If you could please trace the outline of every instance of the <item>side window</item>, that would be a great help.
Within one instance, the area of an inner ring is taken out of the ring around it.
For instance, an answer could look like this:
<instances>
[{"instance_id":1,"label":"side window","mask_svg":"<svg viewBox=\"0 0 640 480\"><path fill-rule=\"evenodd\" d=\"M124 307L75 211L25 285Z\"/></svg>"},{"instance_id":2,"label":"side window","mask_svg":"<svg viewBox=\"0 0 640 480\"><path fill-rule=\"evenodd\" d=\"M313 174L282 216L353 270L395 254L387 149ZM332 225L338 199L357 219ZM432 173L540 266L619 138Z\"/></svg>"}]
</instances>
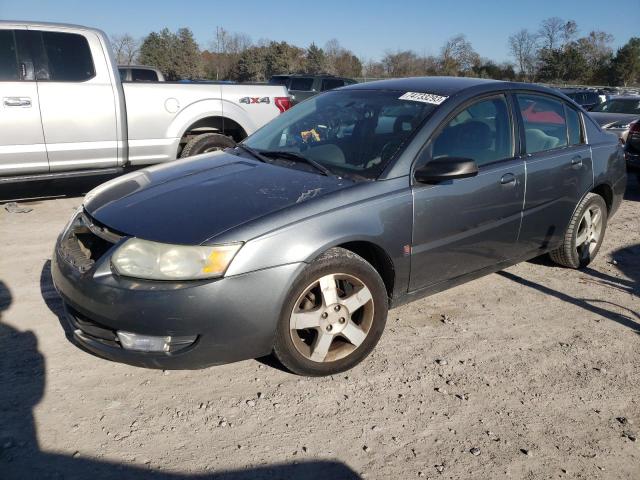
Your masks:
<instances>
[{"instance_id":1,"label":"side window","mask_svg":"<svg viewBox=\"0 0 640 480\"><path fill-rule=\"evenodd\" d=\"M518 94L517 98L524 125L526 145L526 153L531 154L567 146L567 127L563 103L548 97L538 95Z\"/></svg>"},{"instance_id":2,"label":"side window","mask_svg":"<svg viewBox=\"0 0 640 480\"><path fill-rule=\"evenodd\" d=\"M158 82L158 77L155 71L146 69L137 69L133 68L135 69L131 69L131 73L132 81L151 82Z\"/></svg>"},{"instance_id":3,"label":"side window","mask_svg":"<svg viewBox=\"0 0 640 480\"><path fill-rule=\"evenodd\" d=\"M0 30L0 81L16 81L20 80L18 66L16 45L13 30Z\"/></svg>"},{"instance_id":4,"label":"side window","mask_svg":"<svg viewBox=\"0 0 640 480\"><path fill-rule=\"evenodd\" d=\"M45 51L48 58L49 70L49 80L56 81L79 82L88 80L95 76L95 70L89 45L87 40L84 36L77 34L54 32L48 32L42 31L42 38Z\"/></svg>"},{"instance_id":5,"label":"side window","mask_svg":"<svg viewBox=\"0 0 640 480\"><path fill-rule=\"evenodd\" d=\"M321 89L323 91L330 90L344 86L345 82L343 80L339 79L324 79L322 80Z\"/></svg>"},{"instance_id":6,"label":"side window","mask_svg":"<svg viewBox=\"0 0 640 480\"><path fill-rule=\"evenodd\" d=\"M312 89L314 79L305 77L292 77L290 83L289 90L300 91L311 91Z\"/></svg>"},{"instance_id":7,"label":"side window","mask_svg":"<svg viewBox=\"0 0 640 480\"><path fill-rule=\"evenodd\" d=\"M513 131L509 113L509 107L504 97L500 96L477 102L459 113L449 122L433 141L432 146L432 158L471 158L480 166L513 157Z\"/></svg>"},{"instance_id":8,"label":"side window","mask_svg":"<svg viewBox=\"0 0 640 480\"><path fill-rule=\"evenodd\" d=\"M569 145L579 145L584 143L582 132L582 128L579 113L575 110L567 105L566 107L566 113L568 132Z\"/></svg>"}]
</instances>

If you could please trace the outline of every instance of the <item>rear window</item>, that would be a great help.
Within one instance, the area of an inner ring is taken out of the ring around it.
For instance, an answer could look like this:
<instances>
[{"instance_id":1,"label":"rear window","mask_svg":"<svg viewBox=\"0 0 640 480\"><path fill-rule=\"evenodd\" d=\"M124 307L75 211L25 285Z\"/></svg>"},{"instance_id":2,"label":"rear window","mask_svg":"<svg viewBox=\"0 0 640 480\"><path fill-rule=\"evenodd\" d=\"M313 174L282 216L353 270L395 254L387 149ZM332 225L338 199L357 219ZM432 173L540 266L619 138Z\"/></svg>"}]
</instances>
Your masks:
<instances>
[{"instance_id":1,"label":"rear window","mask_svg":"<svg viewBox=\"0 0 640 480\"><path fill-rule=\"evenodd\" d=\"M158 81L158 77L155 71L147 69L135 69L135 68L131 70L131 77L132 81L150 81L148 82Z\"/></svg>"},{"instance_id":2,"label":"rear window","mask_svg":"<svg viewBox=\"0 0 640 480\"><path fill-rule=\"evenodd\" d=\"M13 30L0 30L0 81L15 81L19 80L16 46Z\"/></svg>"},{"instance_id":3,"label":"rear window","mask_svg":"<svg viewBox=\"0 0 640 480\"><path fill-rule=\"evenodd\" d=\"M286 76L273 76L275 77L271 77L268 83L272 85L278 85L287 87L290 77Z\"/></svg>"},{"instance_id":4,"label":"rear window","mask_svg":"<svg viewBox=\"0 0 640 480\"><path fill-rule=\"evenodd\" d=\"M566 111L567 125L568 129L569 145L578 145L583 143L582 129L579 114L577 111L572 108L567 106Z\"/></svg>"},{"instance_id":5,"label":"rear window","mask_svg":"<svg viewBox=\"0 0 640 480\"><path fill-rule=\"evenodd\" d=\"M299 77L301 78L291 78L289 90L302 91L311 91L313 86L314 78Z\"/></svg>"},{"instance_id":6,"label":"rear window","mask_svg":"<svg viewBox=\"0 0 640 480\"><path fill-rule=\"evenodd\" d=\"M526 152L531 154L539 152L567 146L567 126L563 103L545 96L519 94L517 98L525 130Z\"/></svg>"},{"instance_id":7,"label":"rear window","mask_svg":"<svg viewBox=\"0 0 640 480\"><path fill-rule=\"evenodd\" d=\"M54 32L42 32L42 39L46 55L48 59L49 75L49 80L56 81L63 81L76 82L89 80L96 75L88 42L84 36L77 34Z\"/></svg>"}]
</instances>

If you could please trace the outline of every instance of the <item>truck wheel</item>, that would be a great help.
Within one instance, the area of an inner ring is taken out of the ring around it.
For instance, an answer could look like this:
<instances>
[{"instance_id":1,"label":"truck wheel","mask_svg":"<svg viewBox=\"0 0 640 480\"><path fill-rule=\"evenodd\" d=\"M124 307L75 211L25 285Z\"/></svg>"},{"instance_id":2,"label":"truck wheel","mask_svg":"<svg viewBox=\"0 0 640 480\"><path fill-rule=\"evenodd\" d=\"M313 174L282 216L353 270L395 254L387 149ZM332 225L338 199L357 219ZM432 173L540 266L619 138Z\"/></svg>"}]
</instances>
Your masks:
<instances>
[{"instance_id":1,"label":"truck wheel","mask_svg":"<svg viewBox=\"0 0 640 480\"><path fill-rule=\"evenodd\" d=\"M588 193L577 207L566 231L562 245L557 249L550 252L550 257L554 262L563 266L576 269L587 266L596 256L604 239L607 223L607 207L605 201L599 194Z\"/></svg>"},{"instance_id":2,"label":"truck wheel","mask_svg":"<svg viewBox=\"0 0 640 480\"><path fill-rule=\"evenodd\" d=\"M278 360L291 371L300 375L317 376L331 375L351 368L364 359L375 347L385 327L388 305L386 288L379 274L367 261L350 251L340 248L332 248L309 265L293 283L283 307L276 333L274 353Z\"/></svg>"},{"instance_id":3,"label":"truck wheel","mask_svg":"<svg viewBox=\"0 0 640 480\"><path fill-rule=\"evenodd\" d=\"M190 157L191 156L230 148L235 146L235 142L231 138L221 134L213 133L204 133L191 138L184 147L180 155L180 158Z\"/></svg>"}]
</instances>

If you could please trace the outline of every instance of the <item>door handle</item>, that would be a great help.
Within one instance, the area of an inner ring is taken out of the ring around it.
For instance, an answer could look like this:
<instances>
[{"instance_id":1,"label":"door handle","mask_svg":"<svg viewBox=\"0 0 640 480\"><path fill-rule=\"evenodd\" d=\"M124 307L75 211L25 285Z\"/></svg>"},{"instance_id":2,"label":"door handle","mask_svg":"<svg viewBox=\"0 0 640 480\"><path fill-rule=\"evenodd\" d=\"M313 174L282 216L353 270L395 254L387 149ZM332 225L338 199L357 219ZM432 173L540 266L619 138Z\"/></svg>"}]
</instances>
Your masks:
<instances>
[{"instance_id":1,"label":"door handle","mask_svg":"<svg viewBox=\"0 0 640 480\"><path fill-rule=\"evenodd\" d=\"M516 182L516 178L514 174L510 173L506 173L501 177L500 182L502 185L506 185L515 184Z\"/></svg>"},{"instance_id":2,"label":"door handle","mask_svg":"<svg viewBox=\"0 0 640 480\"><path fill-rule=\"evenodd\" d=\"M574 166L582 166L583 161L581 156L579 155L575 155L577 156L572 157L571 161L571 165Z\"/></svg>"},{"instance_id":3,"label":"door handle","mask_svg":"<svg viewBox=\"0 0 640 480\"><path fill-rule=\"evenodd\" d=\"M27 97L4 97L3 102L4 106L9 107L31 107L31 99Z\"/></svg>"}]
</instances>

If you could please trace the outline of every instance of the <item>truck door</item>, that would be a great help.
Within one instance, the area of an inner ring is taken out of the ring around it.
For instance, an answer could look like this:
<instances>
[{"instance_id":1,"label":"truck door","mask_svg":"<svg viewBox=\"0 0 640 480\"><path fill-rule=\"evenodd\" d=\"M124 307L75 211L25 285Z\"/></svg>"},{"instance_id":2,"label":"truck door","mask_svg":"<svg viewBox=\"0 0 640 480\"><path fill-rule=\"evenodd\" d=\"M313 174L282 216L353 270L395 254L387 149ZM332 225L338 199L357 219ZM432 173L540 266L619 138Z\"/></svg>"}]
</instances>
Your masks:
<instances>
[{"instance_id":1,"label":"truck door","mask_svg":"<svg viewBox=\"0 0 640 480\"><path fill-rule=\"evenodd\" d=\"M0 29L0 176L39 173L47 173L49 169L41 120L37 87L34 76L33 64L24 51L19 51L17 37L26 33L26 29L17 27L9 29Z\"/></svg>"},{"instance_id":2,"label":"truck door","mask_svg":"<svg viewBox=\"0 0 640 480\"><path fill-rule=\"evenodd\" d=\"M115 167L118 163L118 123L116 113L116 91L112 78L112 66L98 36L91 32L72 33L67 30L54 28L43 30L29 30L32 49L36 58L36 77L39 94L43 129L51 172L71 170Z\"/></svg>"}]
</instances>

